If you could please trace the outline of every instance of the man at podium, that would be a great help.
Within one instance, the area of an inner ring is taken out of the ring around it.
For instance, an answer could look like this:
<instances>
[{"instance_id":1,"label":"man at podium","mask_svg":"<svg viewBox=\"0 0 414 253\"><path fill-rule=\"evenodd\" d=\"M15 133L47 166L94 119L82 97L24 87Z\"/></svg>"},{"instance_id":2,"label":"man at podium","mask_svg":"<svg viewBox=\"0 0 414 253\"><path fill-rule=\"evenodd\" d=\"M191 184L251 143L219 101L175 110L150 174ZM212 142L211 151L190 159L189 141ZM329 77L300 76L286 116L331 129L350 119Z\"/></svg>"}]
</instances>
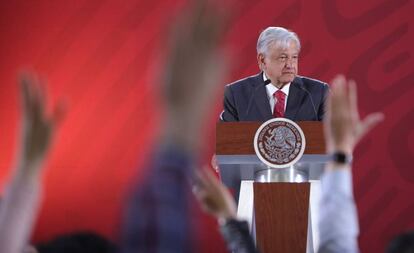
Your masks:
<instances>
[{"instance_id":1,"label":"man at podium","mask_svg":"<svg viewBox=\"0 0 414 253\"><path fill-rule=\"evenodd\" d=\"M224 94L224 109L220 116L220 121L266 121L275 117L282 117L290 119L294 121L319 121L323 119L325 101L328 90L327 84L317 80L297 75L298 71L298 62L301 45L298 36L293 32L281 27L268 27L260 34L257 44L257 59L259 67L261 71L259 74L242 79L227 85Z\"/></svg>"}]
</instances>

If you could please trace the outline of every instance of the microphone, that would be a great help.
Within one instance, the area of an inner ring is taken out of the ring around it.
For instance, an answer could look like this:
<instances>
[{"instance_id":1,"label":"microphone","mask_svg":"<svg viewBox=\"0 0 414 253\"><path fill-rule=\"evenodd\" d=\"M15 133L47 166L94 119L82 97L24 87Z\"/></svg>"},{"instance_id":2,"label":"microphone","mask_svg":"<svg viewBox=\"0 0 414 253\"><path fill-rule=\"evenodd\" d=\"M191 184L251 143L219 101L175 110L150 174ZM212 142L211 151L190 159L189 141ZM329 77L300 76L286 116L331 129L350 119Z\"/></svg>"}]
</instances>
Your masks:
<instances>
[{"instance_id":1,"label":"microphone","mask_svg":"<svg viewBox=\"0 0 414 253\"><path fill-rule=\"evenodd\" d=\"M254 96L257 91L261 86L259 84L254 90L252 93L252 94L249 100L248 106L246 110L246 115L247 115L251 107ZM266 86L272 82L270 81L272 80L268 79L264 81L264 86Z\"/></svg>"},{"instance_id":2,"label":"microphone","mask_svg":"<svg viewBox=\"0 0 414 253\"><path fill-rule=\"evenodd\" d=\"M302 84L298 86L300 87L300 88L307 93L310 98L310 99L314 113L315 113L316 120L319 120L315 105L311 94L305 87L304 88Z\"/></svg>"}]
</instances>

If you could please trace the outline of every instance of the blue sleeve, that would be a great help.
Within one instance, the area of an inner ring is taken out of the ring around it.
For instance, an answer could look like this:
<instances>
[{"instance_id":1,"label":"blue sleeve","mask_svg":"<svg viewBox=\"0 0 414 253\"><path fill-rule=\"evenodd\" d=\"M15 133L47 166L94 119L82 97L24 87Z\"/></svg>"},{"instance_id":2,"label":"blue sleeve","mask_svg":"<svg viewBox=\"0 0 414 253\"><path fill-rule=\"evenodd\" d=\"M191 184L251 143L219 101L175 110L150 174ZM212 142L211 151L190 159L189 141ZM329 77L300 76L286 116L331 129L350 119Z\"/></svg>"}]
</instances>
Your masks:
<instances>
[{"instance_id":1,"label":"blue sleeve","mask_svg":"<svg viewBox=\"0 0 414 253\"><path fill-rule=\"evenodd\" d=\"M191 240L190 215L190 199L191 189L189 183L189 176L192 170L192 155L182 151L177 147L171 145L162 147L155 152L147 169L148 174L134 192L127 208L122 245L123 252L158 252L185 253L193 252L191 242L195 240Z\"/></svg>"}]
</instances>

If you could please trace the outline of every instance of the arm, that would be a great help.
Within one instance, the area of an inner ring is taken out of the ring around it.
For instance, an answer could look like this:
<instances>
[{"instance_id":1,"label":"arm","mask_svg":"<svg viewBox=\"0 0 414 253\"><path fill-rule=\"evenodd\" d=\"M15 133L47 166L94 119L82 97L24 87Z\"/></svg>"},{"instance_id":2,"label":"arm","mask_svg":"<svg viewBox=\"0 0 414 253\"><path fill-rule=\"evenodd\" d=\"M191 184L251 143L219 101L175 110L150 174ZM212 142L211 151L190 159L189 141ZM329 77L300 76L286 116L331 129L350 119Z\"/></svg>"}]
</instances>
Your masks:
<instances>
[{"instance_id":1,"label":"arm","mask_svg":"<svg viewBox=\"0 0 414 253\"><path fill-rule=\"evenodd\" d=\"M5 196L0 206L0 252L20 253L28 243L40 203L41 195L41 178L43 163L52 140L57 119L58 112L56 110L54 118L48 118L45 114L45 98L39 83L34 77L26 76L22 76L21 81L22 111L21 133L19 149L17 153L17 166L10 183L7 188Z\"/></svg>"},{"instance_id":2,"label":"arm","mask_svg":"<svg viewBox=\"0 0 414 253\"><path fill-rule=\"evenodd\" d=\"M318 112L318 120L321 121L323 120L326 110L326 106L327 98L329 94L329 88L328 84L324 83L323 87L322 88L322 95L320 104Z\"/></svg>"},{"instance_id":3,"label":"arm","mask_svg":"<svg viewBox=\"0 0 414 253\"><path fill-rule=\"evenodd\" d=\"M319 223L320 239L320 247L318 252L322 253L333 253L337 252L354 253L359 251L357 242L358 228L357 214L352 192L352 185L351 166L348 162L338 161L329 162L326 167L326 171L322 178L322 195L319 209L321 210ZM340 153L351 158L355 146L363 136L367 133L378 123L383 119L383 115L379 113L368 115L363 121L359 117L357 106L356 85L354 81L348 81L342 76L337 76L332 83L332 90L327 102L327 109L324 121L324 131L327 150L327 154Z\"/></svg>"},{"instance_id":4,"label":"arm","mask_svg":"<svg viewBox=\"0 0 414 253\"><path fill-rule=\"evenodd\" d=\"M39 175L35 175L31 176L21 170L25 168L18 168L13 176L6 189L5 195L1 203L0 214L0 252L21 253L29 241L39 207L41 198L40 181Z\"/></svg>"},{"instance_id":5,"label":"arm","mask_svg":"<svg viewBox=\"0 0 414 253\"><path fill-rule=\"evenodd\" d=\"M211 105L211 100L218 91L225 60L217 49L218 41L221 36L220 15L211 9L205 1L194 1L191 9L184 14L184 18L177 26L170 39L169 53L164 71L161 102L164 106L165 112L165 121L162 125L159 143L150 159L146 177L133 194L127 208L127 213L124 231L123 252L172 252L181 253L194 252L191 227L190 208L191 204L189 179L193 172L193 163L197 160L198 152L204 144L202 139L205 119Z\"/></svg>"},{"instance_id":6,"label":"arm","mask_svg":"<svg viewBox=\"0 0 414 253\"><path fill-rule=\"evenodd\" d=\"M225 223L220 225L220 231L227 244L227 247L230 252L241 253L256 253L260 252L256 248L252 237L249 232L248 224L246 221L242 221L235 219L228 219Z\"/></svg>"},{"instance_id":7,"label":"arm","mask_svg":"<svg viewBox=\"0 0 414 253\"><path fill-rule=\"evenodd\" d=\"M235 104L233 94L231 90L231 86L227 85L225 88L223 105L224 109L220 116L220 120L226 122L239 121L238 114Z\"/></svg>"},{"instance_id":8,"label":"arm","mask_svg":"<svg viewBox=\"0 0 414 253\"><path fill-rule=\"evenodd\" d=\"M319 222L320 242L319 252L343 252L345 253L358 252L357 238L359 233L357 212L352 192L352 176L349 166L341 166L332 164L328 164L331 168L322 176L322 192L320 202L320 216L321 218Z\"/></svg>"},{"instance_id":9,"label":"arm","mask_svg":"<svg viewBox=\"0 0 414 253\"><path fill-rule=\"evenodd\" d=\"M236 216L236 204L230 193L223 184L222 185L212 172L206 168L196 172L196 178L193 191L201 206L204 211L210 214L218 219L220 226L220 231L227 244L229 252L246 253L256 253L257 251L253 239L250 235L247 222L238 220Z\"/></svg>"}]
</instances>

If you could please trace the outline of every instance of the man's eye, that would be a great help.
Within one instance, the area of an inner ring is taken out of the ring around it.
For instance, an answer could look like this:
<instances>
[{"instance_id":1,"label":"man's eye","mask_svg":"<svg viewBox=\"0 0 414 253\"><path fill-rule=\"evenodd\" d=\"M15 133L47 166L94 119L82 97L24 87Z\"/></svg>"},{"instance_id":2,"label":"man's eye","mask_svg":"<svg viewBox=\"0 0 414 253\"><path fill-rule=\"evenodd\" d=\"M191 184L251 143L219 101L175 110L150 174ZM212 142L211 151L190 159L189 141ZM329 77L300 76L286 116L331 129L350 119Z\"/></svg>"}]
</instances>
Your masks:
<instances>
[{"instance_id":1,"label":"man's eye","mask_svg":"<svg viewBox=\"0 0 414 253\"><path fill-rule=\"evenodd\" d=\"M286 60L288 58L286 56L283 56L279 57L279 60Z\"/></svg>"}]
</instances>

